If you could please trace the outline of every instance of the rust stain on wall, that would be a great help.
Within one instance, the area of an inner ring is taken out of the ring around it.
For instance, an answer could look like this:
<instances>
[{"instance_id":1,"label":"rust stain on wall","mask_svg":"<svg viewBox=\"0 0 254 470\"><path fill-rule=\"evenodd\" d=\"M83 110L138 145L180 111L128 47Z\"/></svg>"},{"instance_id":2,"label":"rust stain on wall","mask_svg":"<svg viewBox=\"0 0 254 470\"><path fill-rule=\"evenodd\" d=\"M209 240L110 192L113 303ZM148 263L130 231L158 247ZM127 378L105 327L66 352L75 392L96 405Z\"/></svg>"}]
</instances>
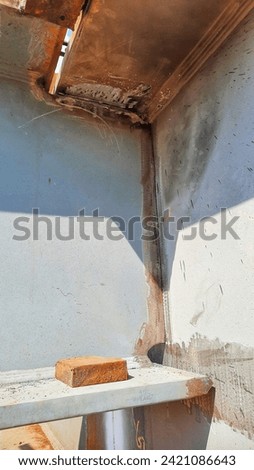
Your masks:
<instances>
[{"instance_id":1,"label":"rust stain on wall","mask_svg":"<svg viewBox=\"0 0 254 470\"><path fill-rule=\"evenodd\" d=\"M148 321L141 327L140 334L136 344L135 354L146 354L149 349L156 344L165 342L165 327L164 320L162 274L161 267L160 245L159 236L153 241L143 241L143 260L145 268L145 272L148 289L147 307L148 313ZM141 180L143 187L143 219L147 217L153 217L157 218L157 212L156 189L155 176L154 159L150 127L141 131L141 153L142 157ZM153 232L159 235L157 223L155 219Z\"/></svg>"},{"instance_id":2,"label":"rust stain on wall","mask_svg":"<svg viewBox=\"0 0 254 470\"><path fill-rule=\"evenodd\" d=\"M199 379L195 378L188 382L187 386L188 392L188 396L191 397L196 397L200 396L204 394L204 380ZM207 379L206 387L207 391L208 392L212 385L212 381L209 379Z\"/></svg>"},{"instance_id":3,"label":"rust stain on wall","mask_svg":"<svg viewBox=\"0 0 254 470\"><path fill-rule=\"evenodd\" d=\"M233 428L247 434L250 439L254 437L254 349L250 348L234 343L222 343L217 339L213 341L201 336L197 335L190 342L188 346L184 344L172 344L167 347L164 357L165 364L170 366L195 372L205 374L212 379L216 392L215 403L213 417L215 419L221 420ZM203 407L206 410L206 403L203 397Z\"/></svg>"},{"instance_id":4,"label":"rust stain on wall","mask_svg":"<svg viewBox=\"0 0 254 470\"><path fill-rule=\"evenodd\" d=\"M118 87L113 87L108 85L88 83L83 83L83 84L71 86L66 88L65 92L67 95L76 96L80 98L80 99L84 98L96 101L102 104L111 104L126 109L130 109L135 110L138 104L140 104L150 91L150 86L148 85L141 84L135 88L125 91Z\"/></svg>"},{"instance_id":5,"label":"rust stain on wall","mask_svg":"<svg viewBox=\"0 0 254 470\"><path fill-rule=\"evenodd\" d=\"M87 416L86 423L86 445L85 447L90 450L101 450L106 447L105 446L105 438L103 426L103 419L102 414L95 414Z\"/></svg>"},{"instance_id":6,"label":"rust stain on wall","mask_svg":"<svg viewBox=\"0 0 254 470\"><path fill-rule=\"evenodd\" d=\"M145 103L149 94L149 86L141 84L137 87L126 92L120 88L99 84L88 83L70 87L63 87L56 93L56 101L60 104L66 107L83 109L85 111L100 115L101 117L126 120L128 124L145 124L145 114L139 112L140 106Z\"/></svg>"},{"instance_id":7,"label":"rust stain on wall","mask_svg":"<svg viewBox=\"0 0 254 470\"><path fill-rule=\"evenodd\" d=\"M199 409L207 419L211 420L211 418L216 416L219 420L220 419L222 418L217 416L217 411L214 405L216 392L214 387L212 387L208 393L204 395L198 396L190 399L182 400L182 403L187 407L189 414L193 414L195 409L195 412L198 408Z\"/></svg>"},{"instance_id":8,"label":"rust stain on wall","mask_svg":"<svg viewBox=\"0 0 254 470\"><path fill-rule=\"evenodd\" d=\"M28 74L30 85L32 88L35 81L35 77L38 78L43 76L46 88L48 90L53 77L65 35L66 30L50 23L46 23L47 27L43 31L44 35L42 39L42 30L41 23L34 19L31 23L31 33L32 31L30 42L28 46L28 53L29 59L27 65Z\"/></svg>"},{"instance_id":9,"label":"rust stain on wall","mask_svg":"<svg viewBox=\"0 0 254 470\"><path fill-rule=\"evenodd\" d=\"M149 292L147 300L148 319L147 323L143 324L140 331L140 335L136 344L135 353L138 354L146 354L150 348L156 344L165 342L165 334L163 308L163 298L162 291L156 279L146 270L146 280Z\"/></svg>"},{"instance_id":10,"label":"rust stain on wall","mask_svg":"<svg viewBox=\"0 0 254 470\"><path fill-rule=\"evenodd\" d=\"M18 80L22 82L27 82L32 86L38 78L42 77L47 85L51 81L65 36L66 28L32 17L21 15L13 9L0 6L1 24L1 30L0 53L1 58L0 65L0 75L9 79Z\"/></svg>"}]
</instances>

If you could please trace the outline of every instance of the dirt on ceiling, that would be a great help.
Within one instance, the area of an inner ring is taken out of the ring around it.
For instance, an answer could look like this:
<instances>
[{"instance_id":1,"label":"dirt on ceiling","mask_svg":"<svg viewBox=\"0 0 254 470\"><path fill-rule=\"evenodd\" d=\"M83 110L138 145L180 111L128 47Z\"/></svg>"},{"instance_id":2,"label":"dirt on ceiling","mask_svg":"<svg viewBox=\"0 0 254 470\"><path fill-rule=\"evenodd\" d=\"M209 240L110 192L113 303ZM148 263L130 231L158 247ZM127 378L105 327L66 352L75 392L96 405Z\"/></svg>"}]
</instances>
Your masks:
<instances>
[{"instance_id":1,"label":"dirt on ceiling","mask_svg":"<svg viewBox=\"0 0 254 470\"><path fill-rule=\"evenodd\" d=\"M31 86L38 83L54 95L56 104L85 110L89 112L119 118L126 115L133 123L149 123L155 119L160 111L166 106L225 40L254 7L254 0L156 0L127 0L75 0L71 1L57 0L0 0L1 30L2 35L0 45L0 75L10 78L29 82ZM68 27L75 30L71 37L61 68L55 71Z\"/></svg>"}]
</instances>

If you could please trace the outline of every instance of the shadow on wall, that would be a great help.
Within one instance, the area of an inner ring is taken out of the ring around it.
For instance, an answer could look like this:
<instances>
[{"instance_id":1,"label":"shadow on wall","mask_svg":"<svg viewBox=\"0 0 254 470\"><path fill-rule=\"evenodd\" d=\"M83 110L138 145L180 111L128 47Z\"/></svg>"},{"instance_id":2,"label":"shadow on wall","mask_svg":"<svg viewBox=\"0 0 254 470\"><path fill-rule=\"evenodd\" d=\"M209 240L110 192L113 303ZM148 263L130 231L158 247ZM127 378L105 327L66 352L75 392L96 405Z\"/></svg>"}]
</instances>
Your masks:
<instances>
[{"instance_id":1,"label":"shadow on wall","mask_svg":"<svg viewBox=\"0 0 254 470\"><path fill-rule=\"evenodd\" d=\"M203 70L190 83L161 115L154 127L154 142L157 161L157 172L159 183L159 196L162 202L161 212L167 211L177 220L188 216L190 221L184 221L183 229L198 223L202 218L216 216L222 208L232 208L254 198L254 162L253 158L254 144L253 132L254 128L252 91L254 83L253 72L253 30L254 18L252 14L238 29L233 37L209 61ZM177 240L181 231L176 232L174 228L169 228L176 240L169 241L161 240L167 244L167 267L164 267L164 278L165 290L169 287ZM234 215L241 215L234 211Z\"/></svg>"},{"instance_id":2,"label":"shadow on wall","mask_svg":"<svg viewBox=\"0 0 254 470\"><path fill-rule=\"evenodd\" d=\"M118 241L107 240L105 236L105 224L101 224L103 241L93 239L89 225L88 234L91 238L88 242L75 235L74 241L63 241L56 237L48 241L45 228L47 224L42 221L42 236L33 243L32 237L22 242L13 240L14 231L13 222L17 217L30 216L33 208L38 208L41 216L47 216L51 220L56 216L61 217L61 235L68 234L68 217L76 218L83 207L86 215L91 215L95 208L107 219L119 215L125 220L141 215L143 209L141 175L141 157L140 130L127 128L117 123L113 126L90 117L83 119L35 100L26 85L9 80L1 80L0 95L1 104L0 117L0 200L1 240L0 260L4 268L1 274L2 279L1 302L7 312L5 326L0 337L5 360L2 365L3 370L19 368L47 367L55 363L59 357L68 357L85 354L92 354L128 356L132 354L142 325L147 320L146 287L144 267L150 271L144 258L139 228L133 241L125 237Z\"/></svg>"},{"instance_id":3,"label":"shadow on wall","mask_svg":"<svg viewBox=\"0 0 254 470\"><path fill-rule=\"evenodd\" d=\"M54 108L34 99L25 85L3 80L0 92L1 106L0 120L1 128L0 155L0 211L31 217L33 208L38 209L41 216L58 217L78 217L80 211L85 208L85 215L91 216L94 210L98 209L100 215L107 219L119 216L126 222L133 217L141 217L142 197L140 151L140 132L118 125L112 125L88 115L81 119L68 114L59 108ZM134 224L134 239L127 240L142 260L142 249L138 225Z\"/></svg>"}]
</instances>

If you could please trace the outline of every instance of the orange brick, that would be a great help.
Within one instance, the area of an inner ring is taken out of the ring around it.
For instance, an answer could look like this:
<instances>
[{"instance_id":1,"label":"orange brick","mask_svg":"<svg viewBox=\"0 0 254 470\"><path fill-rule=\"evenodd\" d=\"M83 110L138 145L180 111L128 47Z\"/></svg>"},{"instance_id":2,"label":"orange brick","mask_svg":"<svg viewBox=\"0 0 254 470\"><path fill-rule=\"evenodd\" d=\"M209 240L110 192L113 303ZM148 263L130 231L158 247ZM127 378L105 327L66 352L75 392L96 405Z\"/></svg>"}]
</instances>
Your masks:
<instances>
[{"instance_id":1,"label":"orange brick","mask_svg":"<svg viewBox=\"0 0 254 470\"><path fill-rule=\"evenodd\" d=\"M77 357L59 360L55 366L55 378L72 387L78 387L97 384L127 380L128 375L127 368L127 364L125 360L117 358L110 358L94 356L86 356L82 357Z\"/></svg>"}]
</instances>

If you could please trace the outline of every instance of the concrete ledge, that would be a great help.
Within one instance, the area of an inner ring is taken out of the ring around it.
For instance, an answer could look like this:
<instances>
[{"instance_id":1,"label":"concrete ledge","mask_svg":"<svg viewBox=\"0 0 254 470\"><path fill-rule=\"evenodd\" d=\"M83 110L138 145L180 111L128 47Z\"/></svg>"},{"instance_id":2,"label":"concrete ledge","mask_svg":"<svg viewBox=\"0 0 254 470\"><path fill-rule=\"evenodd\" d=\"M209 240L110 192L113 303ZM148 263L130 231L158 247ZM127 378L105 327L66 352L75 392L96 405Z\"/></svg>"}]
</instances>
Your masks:
<instances>
[{"instance_id":1,"label":"concrete ledge","mask_svg":"<svg viewBox=\"0 0 254 470\"><path fill-rule=\"evenodd\" d=\"M102 412L148 405L191 398L206 394L210 389L213 383L207 377L163 366L156 365L145 362L141 365L132 360L127 360L129 377L127 381L88 386L73 389L54 378L54 368L39 369L26 371L12 371L0 374L0 429L4 429L14 427L36 423L40 423L85 415Z\"/></svg>"}]
</instances>

